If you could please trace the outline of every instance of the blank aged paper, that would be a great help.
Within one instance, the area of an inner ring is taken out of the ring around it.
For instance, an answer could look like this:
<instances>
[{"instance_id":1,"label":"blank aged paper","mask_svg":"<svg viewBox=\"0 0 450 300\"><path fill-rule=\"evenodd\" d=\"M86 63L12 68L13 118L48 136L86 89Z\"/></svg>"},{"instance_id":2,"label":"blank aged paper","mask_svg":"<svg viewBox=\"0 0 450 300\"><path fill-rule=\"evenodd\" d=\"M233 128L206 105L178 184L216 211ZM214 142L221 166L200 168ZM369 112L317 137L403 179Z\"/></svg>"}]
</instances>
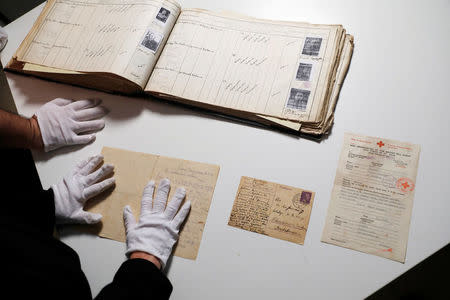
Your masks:
<instances>
[{"instance_id":1,"label":"blank aged paper","mask_svg":"<svg viewBox=\"0 0 450 300\"><path fill-rule=\"evenodd\" d=\"M420 150L420 146L381 138L369 137L346 133L338 167L325 226L322 237L322 241L328 243L376 255L404 263L406 254L408 236Z\"/></svg>"},{"instance_id":2,"label":"blank aged paper","mask_svg":"<svg viewBox=\"0 0 450 300\"><path fill-rule=\"evenodd\" d=\"M323 102L327 91L326 86L331 63L342 27L289 22L279 22L232 16L199 10L189 9L182 11L168 40L145 89L150 92L163 93L173 96L206 104L292 120L315 121L320 115ZM302 107L293 107L294 97L297 93L304 99ZM304 66L300 74L299 68L300 63ZM304 46L309 43L314 46ZM305 51L311 48L315 51Z\"/></svg>"},{"instance_id":3,"label":"blank aged paper","mask_svg":"<svg viewBox=\"0 0 450 300\"><path fill-rule=\"evenodd\" d=\"M145 38L150 33L158 36L157 40L160 44L164 44L181 10L176 2L168 0L51 0L41 15L40 26L34 27L30 33L32 39L22 52L18 54L18 59L25 62L60 69L85 72L110 72L124 77L144 87L162 48L145 47ZM163 6L169 12L167 20L159 21L158 14Z\"/></svg>"},{"instance_id":4,"label":"blank aged paper","mask_svg":"<svg viewBox=\"0 0 450 300\"><path fill-rule=\"evenodd\" d=\"M315 193L297 188L247 177L242 177L230 217L228 225L280 239L303 245L308 225Z\"/></svg>"},{"instance_id":5,"label":"blank aged paper","mask_svg":"<svg viewBox=\"0 0 450 300\"><path fill-rule=\"evenodd\" d=\"M177 187L184 187L186 191L186 199L190 200L192 204L190 213L181 231L179 240L174 251L174 255L190 259L196 259L209 209L219 171L219 166L154 155L104 147L102 151L105 163L110 163L115 166L114 175L116 182L116 187L111 193L88 204L87 210L103 214L100 236L123 242L126 240L123 218L123 209L125 205L130 205L137 221L139 216L143 189L152 178L157 185L161 179L168 178L171 182L171 190L169 196L169 202Z\"/></svg>"}]
</instances>

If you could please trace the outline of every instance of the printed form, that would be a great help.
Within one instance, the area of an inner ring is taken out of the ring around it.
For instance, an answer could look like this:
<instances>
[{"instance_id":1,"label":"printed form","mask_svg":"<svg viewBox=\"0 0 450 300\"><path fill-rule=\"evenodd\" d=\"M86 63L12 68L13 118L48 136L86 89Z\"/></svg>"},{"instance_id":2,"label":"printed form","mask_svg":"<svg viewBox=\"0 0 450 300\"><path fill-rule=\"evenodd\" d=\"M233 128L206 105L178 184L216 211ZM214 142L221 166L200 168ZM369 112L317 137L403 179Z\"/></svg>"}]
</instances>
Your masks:
<instances>
[{"instance_id":1,"label":"printed form","mask_svg":"<svg viewBox=\"0 0 450 300\"><path fill-rule=\"evenodd\" d=\"M322 237L322 241L328 243L372 254L404 263L406 254L408 236L420 150L420 146L381 138L369 137L346 133L335 180L325 226Z\"/></svg>"}]
</instances>

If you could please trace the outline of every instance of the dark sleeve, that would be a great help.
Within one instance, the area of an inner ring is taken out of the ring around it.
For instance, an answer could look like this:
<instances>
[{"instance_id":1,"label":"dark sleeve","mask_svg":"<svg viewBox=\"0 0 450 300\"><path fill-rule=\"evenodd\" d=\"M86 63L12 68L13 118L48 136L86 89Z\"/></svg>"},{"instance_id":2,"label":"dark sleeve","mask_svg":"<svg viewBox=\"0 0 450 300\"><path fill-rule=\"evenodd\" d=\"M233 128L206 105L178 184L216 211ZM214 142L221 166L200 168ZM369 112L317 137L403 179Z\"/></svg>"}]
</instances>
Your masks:
<instances>
[{"instance_id":1,"label":"dark sleeve","mask_svg":"<svg viewBox=\"0 0 450 300\"><path fill-rule=\"evenodd\" d=\"M111 299L137 299L141 300L145 299L158 300L169 299L171 293L173 288L167 277L152 263L144 259L129 259L123 263L115 275L113 282L104 287L96 298L96 300Z\"/></svg>"},{"instance_id":2,"label":"dark sleeve","mask_svg":"<svg viewBox=\"0 0 450 300\"><path fill-rule=\"evenodd\" d=\"M61 299L92 300L89 284L81 268L79 257L73 249L53 237L53 230L55 222L55 212L53 189L43 190L30 151L25 149L0 149L0 163L3 175L0 185L2 205L0 212L0 234L2 241L0 252L2 273L7 274L2 278L0 299Z\"/></svg>"},{"instance_id":3,"label":"dark sleeve","mask_svg":"<svg viewBox=\"0 0 450 300\"><path fill-rule=\"evenodd\" d=\"M0 211L0 223L11 225L19 227L32 228L46 235L52 235L55 222L55 212L53 191L51 189L47 190L42 189L41 183L30 151L26 149L10 149L0 148L0 162L4 176L0 182L0 188L2 192L2 208Z\"/></svg>"}]
</instances>

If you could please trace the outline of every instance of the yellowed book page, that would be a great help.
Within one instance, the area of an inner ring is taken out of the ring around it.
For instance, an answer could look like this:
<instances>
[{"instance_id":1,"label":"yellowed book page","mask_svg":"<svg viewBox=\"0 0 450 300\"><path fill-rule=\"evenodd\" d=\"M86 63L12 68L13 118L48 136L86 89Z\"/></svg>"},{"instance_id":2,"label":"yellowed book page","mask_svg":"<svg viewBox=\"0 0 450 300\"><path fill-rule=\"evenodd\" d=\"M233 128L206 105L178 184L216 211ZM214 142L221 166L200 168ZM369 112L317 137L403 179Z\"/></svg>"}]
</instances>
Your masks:
<instances>
[{"instance_id":1,"label":"yellowed book page","mask_svg":"<svg viewBox=\"0 0 450 300\"><path fill-rule=\"evenodd\" d=\"M343 52L337 71L335 84L333 86L331 97L331 101L329 107L326 118L327 122L331 122L331 119L333 115L336 104L342 85L347 73L353 53L354 44L353 43L353 36L348 34L345 37Z\"/></svg>"},{"instance_id":2,"label":"yellowed book page","mask_svg":"<svg viewBox=\"0 0 450 300\"><path fill-rule=\"evenodd\" d=\"M250 231L303 245L308 226L315 193L298 188L288 186L248 177L242 177L237 193L228 224L228 225Z\"/></svg>"},{"instance_id":3,"label":"yellowed book page","mask_svg":"<svg viewBox=\"0 0 450 300\"><path fill-rule=\"evenodd\" d=\"M344 41L344 45L336 74L336 79L333 85L331 93L330 102L328 105L327 113L320 127L319 128L311 129L305 126L301 127L301 131L305 133L316 134L320 134L327 133L331 127L333 122L334 116L334 112L335 108L340 92L342 85L348 70L353 52L354 45L353 44L353 36L347 34Z\"/></svg>"},{"instance_id":4,"label":"yellowed book page","mask_svg":"<svg viewBox=\"0 0 450 300\"><path fill-rule=\"evenodd\" d=\"M24 71L39 72L49 73L66 74L84 74L81 72L73 71L61 69L53 68L40 65L38 65L30 63L25 63L23 69Z\"/></svg>"},{"instance_id":5,"label":"yellowed book page","mask_svg":"<svg viewBox=\"0 0 450 300\"><path fill-rule=\"evenodd\" d=\"M336 46L343 28L338 25L314 25L302 23L269 21L222 14L199 10L183 10L168 40L145 89L149 92L163 93L189 100L232 109L292 120L314 120L319 115L326 97L326 88L336 54Z\"/></svg>"},{"instance_id":6,"label":"yellowed book page","mask_svg":"<svg viewBox=\"0 0 450 300\"><path fill-rule=\"evenodd\" d=\"M143 190L146 184L152 179L158 184L162 178L168 178L171 182L171 190L169 196L170 201L177 187L184 187L186 191L186 200L190 200L192 205L190 213L181 231L179 240L173 254L188 259L196 259L213 194L219 171L219 166L154 155L104 147L102 151L105 163L112 163L115 167L116 187L111 193L96 199L87 205L87 210L103 214L102 225L99 236L123 242L126 240L123 218L123 209L125 205L130 205L137 220L140 214L140 206Z\"/></svg>"},{"instance_id":7,"label":"yellowed book page","mask_svg":"<svg viewBox=\"0 0 450 300\"><path fill-rule=\"evenodd\" d=\"M280 126L288 128L296 131L300 131L301 125L301 123L297 121L293 121L280 119L279 118L261 115L257 115L257 117L262 118L269 121L274 123ZM246 17L251 18L251 16L248 16L240 14L235 12L229 11L221 11L222 14L232 16L242 17Z\"/></svg>"},{"instance_id":8,"label":"yellowed book page","mask_svg":"<svg viewBox=\"0 0 450 300\"><path fill-rule=\"evenodd\" d=\"M39 19L39 24L33 27L31 34L27 37L28 41L22 44L24 48L17 52L17 60L44 66L60 69L83 72L108 72L124 77L137 84L144 87L172 28L175 23L180 11L179 5L171 0L50 0Z\"/></svg>"},{"instance_id":9,"label":"yellowed book page","mask_svg":"<svg viewBox=\"0 0 450 300\"><path fill-rule=\"evenodd\" d=\"M346 133L339 162L325 226L322 237L322 241L328 243L372 254L404 263L406 254L409 229L420 150L420 146L376 137L370 137Z\"/></svg>"},{"instance_id":10,"label":"yellowed book page","mask_svg":"<svg viewBox=\"0 0 450 300\"><path fill-rule=\"evenodd\" d=\"M346 34L344 42L344 46L339 64L336 75L336 79L332 89L331 97L331 101L327 112L326 119L328 119L333 116L335 106L344 80L348 70L353 52L353 46L354 48L353 40L353 36Z\"/></svg>"},{"instance_id":11,"label":"yellowed book page","mask_svg":"<svg viewBox=\"0 0 450 300\"><path fill-rule=\"evenodd\" d=\"M299 131L301 127L301 123L297 121L294 121L279 119L275 117L264 116L262 115L257 115L257 117L265 119L269 121L277 124L284 127L294 130Z\"/></svg>"}]
</instances>

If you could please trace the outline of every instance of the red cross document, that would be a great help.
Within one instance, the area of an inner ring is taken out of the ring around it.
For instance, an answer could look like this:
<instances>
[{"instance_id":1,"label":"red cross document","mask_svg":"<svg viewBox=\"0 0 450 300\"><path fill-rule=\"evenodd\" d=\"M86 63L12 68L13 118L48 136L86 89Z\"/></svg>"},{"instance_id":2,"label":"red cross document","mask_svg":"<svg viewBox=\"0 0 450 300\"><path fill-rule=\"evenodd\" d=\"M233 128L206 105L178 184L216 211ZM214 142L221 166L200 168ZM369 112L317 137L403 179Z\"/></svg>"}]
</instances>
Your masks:
<instances>
[{"instance_id":1,"label":"red cross document","mask_svg":"<svg viewBox=\"0 0 450 300\"><path fill-rule=\"evenodd\" d=\"M420 150L420 146L412 144L374 137L370 137L346 133L340 157L325 226L322 237L322 242L328 243L394 260L400 262L405 262L408 237Z\"/></svg>"}]
</instances>

